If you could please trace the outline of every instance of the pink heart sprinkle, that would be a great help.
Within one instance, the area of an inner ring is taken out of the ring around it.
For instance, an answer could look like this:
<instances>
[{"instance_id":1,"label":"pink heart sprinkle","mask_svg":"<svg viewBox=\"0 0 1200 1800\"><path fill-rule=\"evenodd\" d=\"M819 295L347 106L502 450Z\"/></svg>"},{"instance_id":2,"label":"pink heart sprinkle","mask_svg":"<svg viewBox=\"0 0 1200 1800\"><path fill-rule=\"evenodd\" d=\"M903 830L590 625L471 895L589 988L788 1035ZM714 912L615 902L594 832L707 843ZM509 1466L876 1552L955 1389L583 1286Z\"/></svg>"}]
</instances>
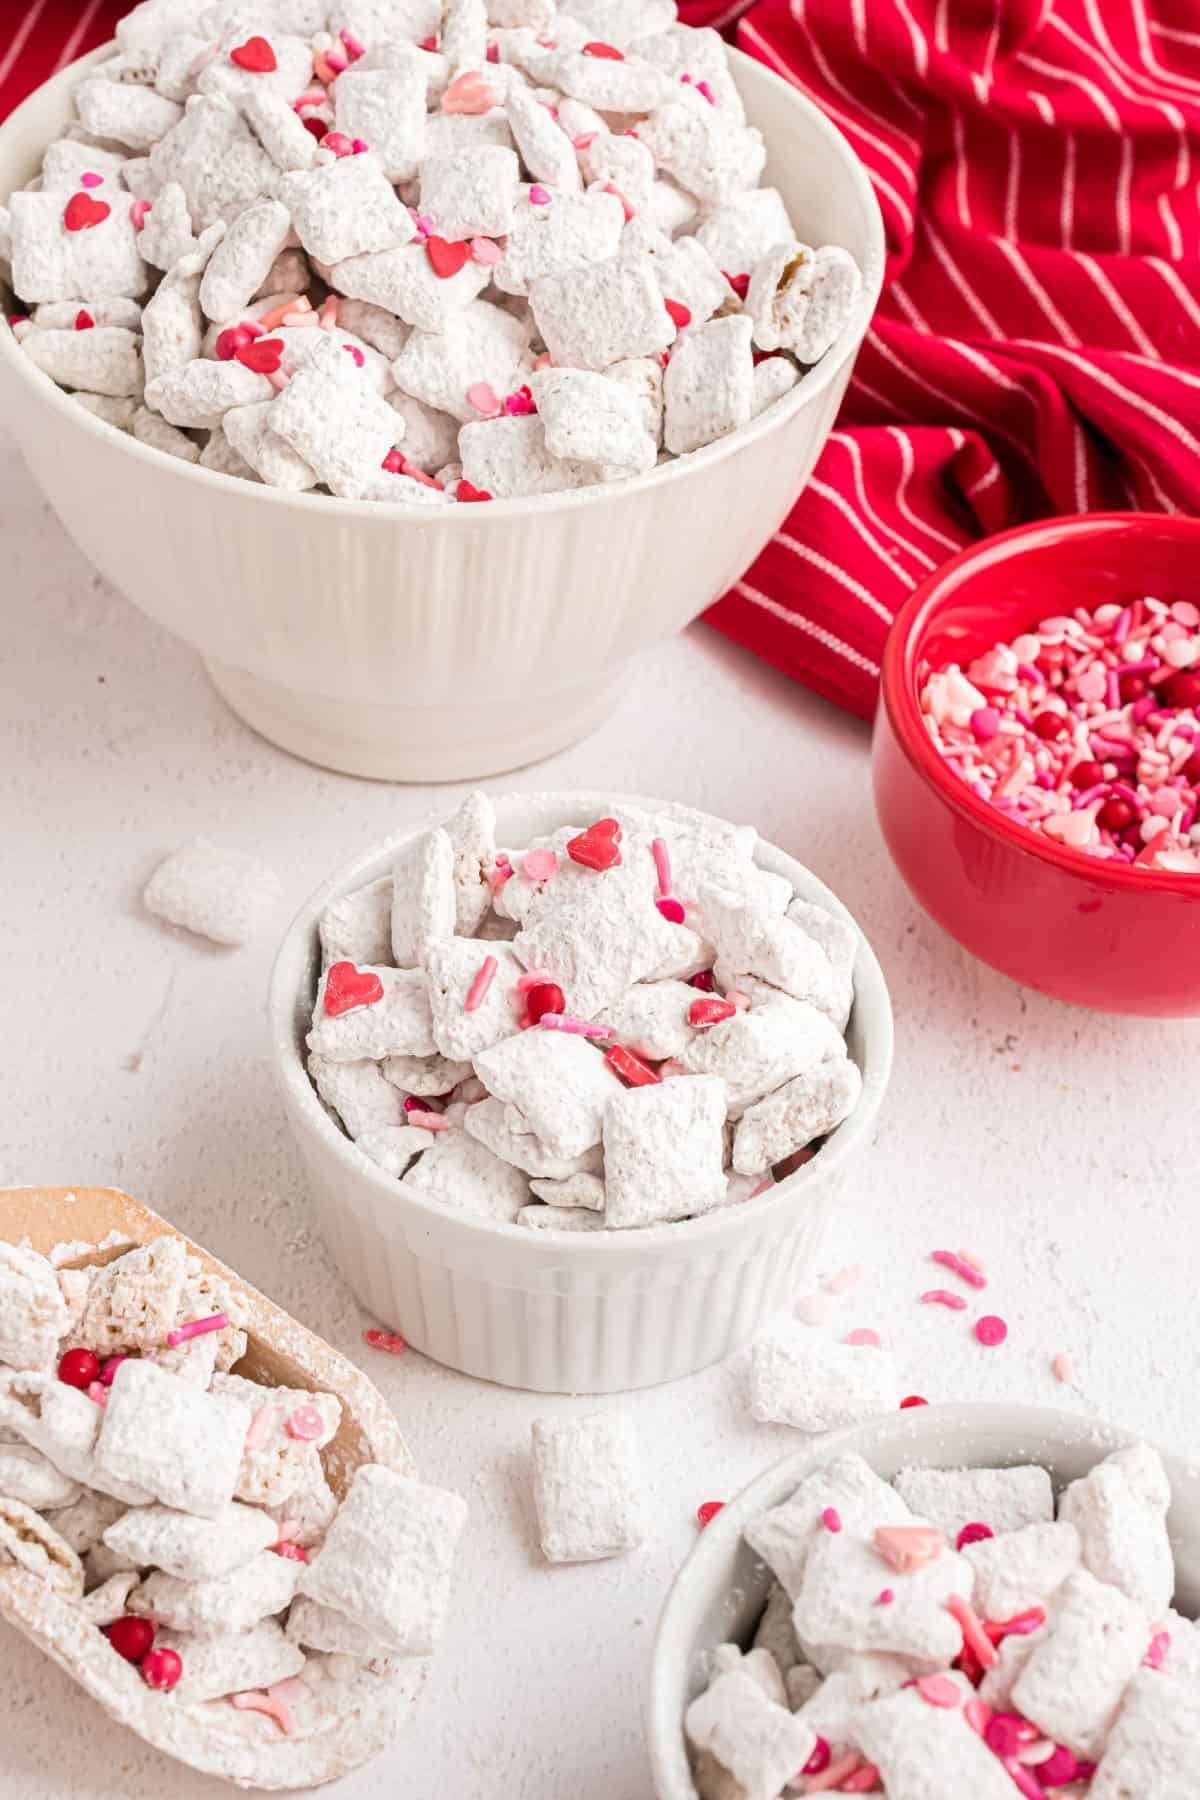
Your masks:
<instances>
[{"instance_id":1,"label":"pink heart sprinkle","mask_svg":"<svg viewBox=\"0 0 1200 1800\"><path fill-rule=\"evenodd\" d=\"M598 134L594 132L586 132L576 135L572 140L572 145L578 151L587 150L595 140Z\"/></svg>"},{"instance_id":2,"label":"pink heart sprinkle","mask_svg":"<svg viewBox=\"0 0 1200 1800\"><path fill-rule=\"evenodd\" d=\"M522 859L521 866L522 875L527 879L538 882L544 882L552 879L558 874L558 859L556 853L548 848L535 848L528 851Z\"/></svg>"},{"instance_id":3,"label":"pink heart sprinkle","mask_svg":"<svg viewBox=\"0 0 1200 1800\"><path fill-rule=\"evenodd\" d=\"M466 397L468 402L483 418L488 419L498 417L502 410L501 403L491 385L485 381L474 382L467 390Z\"/></svg>"},{"instance_id":4,"label":"pink heart sprinkle","mask_svg":"<svg viewBox=\"0 0 1200 1800\"><path fill-rule=\"evenodd\" d=\"M935 1674L919 1678L916 1685L921 1697L930 1705L948 1710L957 1708L960 1704L962 1696L957 1684L947 1675Z\"/></svg>"},{"instance_id":5,"label":"pink heart sprinkle","mask_svg":"<svg viewBox=\"0 0 1200 1800\"><path fill-rule=\"evenodd\" d=\"M992 1707L977 1697L967 1701L963 1709L964 1716L971 1729L981 1736L985 1734L992 1715Z\"/></svg>"},{"instance_id":6,"label":"pink heart sprinkle","mask_svg":"<svg viewBox=\"0 0 1200 1800\"><path fill-rule=\"evenodd\" d=\"M494 240L486 237L476 237L470 241L471 258L478 266L489 267L497 265L503 259L504 251Z\"/></svg>"},{"instance_id":7,"label":"pink heart sprinkle","mask_svg":"<svg viewBox=\"0 0 1200 1800\"><path fill-rule=\"evenodd\" d=\"M93 188L103 185L104 177L95 171L89 171L81 174L79 179L82 186L86 188Z\"/></svg>"},{"instance_id":8,"label":"pink heart sprinkle","mask_svg":"<svg viewBox=\"0 0 1200 1800\"><path fill-rule=\"evenodd\" d=\"M531 205L543 206L551 204L552 196L546 188L538 183L533 183L529 190L528 198Z\"/></svg>"},{"instance_id":9,"label":"pink heart sprinkle","mask_svg":"<svg viewBox=\"0 0 1200 1800\"><path fill-rule=\"evenodd\" d=\"M881 1340L878 1334L870 1328L857 1328L849 1333L844 1341L847 1345L860 1347L865 1346L882 1348Z\"/></svg>"}]
</instances>

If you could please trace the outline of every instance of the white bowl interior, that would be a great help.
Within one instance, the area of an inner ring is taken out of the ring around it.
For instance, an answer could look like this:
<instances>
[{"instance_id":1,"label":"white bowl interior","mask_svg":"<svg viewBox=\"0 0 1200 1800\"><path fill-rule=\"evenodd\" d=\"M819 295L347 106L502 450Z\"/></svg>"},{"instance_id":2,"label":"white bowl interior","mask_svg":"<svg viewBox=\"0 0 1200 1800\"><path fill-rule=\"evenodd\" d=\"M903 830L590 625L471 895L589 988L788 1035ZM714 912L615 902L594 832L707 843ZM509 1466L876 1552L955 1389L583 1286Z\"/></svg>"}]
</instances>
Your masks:
<instances>
[{"instance_id":1,"label":"white bowl interior","mask_svg":"<svg viewBox=\"0 0 1200 1800\"><path fill-rule=\"evenodd\" d=\"M306 1073L306 1044L321 959L317 922L329 902L387 873L400 846L442 819L439 814L375 846L343 866L307 901L286 933L272 974L270 1003L272 1039L287 1094L319 1128L326 1143L334 1145L346 1169L347 1181L362 1192L371 1191L371 1204L384 1214L396 1206L397 1183L354 1146L325 1108ZM855 975L855 1003L847 1031L847 1049L863 1074L863 1093L853 1114L835 1130L813 1160L752 1205L781 1210L803 1202L805 1185L821 1179L846 1159L872 1128L890 1073L893 1045L892 1011L882 970L860 927L840 900L811 872L780 849L761 842L755 855L759 866L786 876L798 894L833 911L854 925L860 940ZM495 801L498 843L518 848L565 825L582 824L624 804L695 819L708 817L692 808L647 797L585 791L505 796ZM524 1227L455 1214L455 1221L488 1237L552 1239L556 1257L582 1261L620 1251L635 1239L638 1246L678 1244L682 1234L694 1236L727 1231L736 1210L720 1209L700 1218L626 1233L596 1234L531 1233ZM406 1202L444 1220L446 1210L426 1201L411 1199Z\"/></svg>"},{"instance_id":2,"label":"white bowl interior","mask_svg":"<svg viewBox=\"0 0 1200 1800\"><path fill-rule=\"evenodd\" d=\"M685 1708L706 1684L709 1652L721 1642L749 1643L766 1600L772 1577L741 1536L747 1523L787 1499L801 1480L837 1455L857 1452L886 1480L909 1465L944 1469L1036 1463L1048 1469L1057 1492L1116 1449L1138 1441L1137 1433L1055 1409L997 1404L913 1408L853 1428L824 1435L772 1466L725 1505L700 1535L671 1589L658 1626L647 1711L647 1730L658 1800L697 1800L681 1726ZM1200 1614L1200 1467L1161 1451L1174 1496L1168 1522L1178 1575L1174 1605L1188 1617Z\"/></svg>"}]
</instances>

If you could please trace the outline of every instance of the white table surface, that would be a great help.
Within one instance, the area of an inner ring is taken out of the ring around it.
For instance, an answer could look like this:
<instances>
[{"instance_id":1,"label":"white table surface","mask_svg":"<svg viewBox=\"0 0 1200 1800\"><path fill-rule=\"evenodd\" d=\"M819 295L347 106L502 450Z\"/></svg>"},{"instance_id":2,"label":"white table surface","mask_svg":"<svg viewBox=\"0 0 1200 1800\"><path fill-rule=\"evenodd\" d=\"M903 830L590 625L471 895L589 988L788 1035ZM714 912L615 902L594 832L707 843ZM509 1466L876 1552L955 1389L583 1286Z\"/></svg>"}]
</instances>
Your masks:
<instances>
[{"instance_id":1,"label":"white table surface","mask_svg":"<svg viewBox=\"0 0 1200 1800\"><path fill-rule=\"evenodd\" d=\"M535 1397L462 1378L412 1354L393 1360L362 1345L366 1317L322 1251L268 1066L263 999L277 931L312 888L349 854L465 791L381 785L314 770L252 735L215 696L192 653L146 620L90 570L6 441L0 444L0 1015L4 1022L0 1184L113 1184L137 1194L367 1368L393 1404L425 1478L460 1489L472 1509L451 1623L414 1726L385 1758L326 1790L344 1800L401 1795L414 1800L651 1800L640 1715L657 1614L672 1576L694 1539L696 1504L728 1496L791 1446L793 1433L751 1422L741 1399L741 1357L681 1383L624 1399L641 1436L652 1536L639 1553L603 1564L550 1570L537 1553L527 1481L530 1419L613 1403ZM898 1058L876 1138L821 1267L863 1264L863 1282L836 1304L837 1330L873 1325L898 1354L905 1388L933 1399L1008 1398L1064 1405L1132 1424L1178 1448L1192 1448L1200 1337L1194 1322L1200 1025L1127 1021L1076 1011L1020 989L968 957L917 909L891 867L872 812L866 730L699 625L645 659L610 726L549 763L484 785L491 789L580 785L663 794L748 822L810 864L854 909L880 955L896 1007ZM1 1794L8 1800L194 1800L226 1790L149 1752L0 1626ZM195 834L259 853L279 871L287 898L271 928L244 950L224 951L167 930L140 910L139 893L158 859ZM962 1316L916 1302L942 1275L926 1258L934 1247L969 1248L991 1271L987 1301L1012 1327L1002 1350L980 1350ZM1059 1350L1076 1359L1078 1389L1060 1387L1049 1367Z\"/></svg>"}]
</instances>

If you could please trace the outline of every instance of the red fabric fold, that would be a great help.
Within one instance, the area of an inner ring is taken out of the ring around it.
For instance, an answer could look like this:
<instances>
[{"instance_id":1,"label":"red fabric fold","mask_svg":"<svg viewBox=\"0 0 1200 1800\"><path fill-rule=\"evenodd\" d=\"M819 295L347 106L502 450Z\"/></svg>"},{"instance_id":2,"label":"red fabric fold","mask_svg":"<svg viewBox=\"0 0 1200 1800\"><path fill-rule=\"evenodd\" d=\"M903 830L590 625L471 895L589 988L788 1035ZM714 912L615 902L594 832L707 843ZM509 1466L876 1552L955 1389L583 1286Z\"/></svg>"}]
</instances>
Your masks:
<instances>
[{"instance_id":1,"label":"red fabric fold","mask_svg":"<svg viewBox=\"0 0 1200 1800\"><path fill-rule=\"evenodd\" d=\"M708 617L718 629L844 707L870 716L888 622L913 585L967 541L1033 517L1098 509L1200 510L1200 16L1188 0L684 0L682 18L721 29L815 100L843 131L871 173L888 231L888 284L829 445L781 531ZM30 0L0 48L0 118L58 67L109 37L128 0Z\"/></svg>"}]
</instances>

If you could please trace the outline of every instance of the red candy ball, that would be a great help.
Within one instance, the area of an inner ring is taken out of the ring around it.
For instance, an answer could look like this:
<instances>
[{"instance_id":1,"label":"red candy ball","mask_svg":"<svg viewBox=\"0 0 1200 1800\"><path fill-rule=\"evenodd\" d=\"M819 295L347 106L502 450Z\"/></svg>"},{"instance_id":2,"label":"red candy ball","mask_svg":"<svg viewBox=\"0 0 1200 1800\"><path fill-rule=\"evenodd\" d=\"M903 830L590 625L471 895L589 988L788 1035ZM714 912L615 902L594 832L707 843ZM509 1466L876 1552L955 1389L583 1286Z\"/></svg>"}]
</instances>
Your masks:
<instances>
[{"instance_id":1,"label":"red candy ball","mask_svg":"<svg viewBox=\"0 0 1200 1800\"><path fill-rule=\"evenodd\" d=\"M169 1691L177 1684L184 1672L181 1657L172 1649L164 1647L150 1650L140 1664L141 1676L146 1685L159 1691Z\"/></svg>"},{"instance_id":2,"label":"red candy ball","mask_svg":"<svg viewBox=\"0 0 1200 1800\"><path fill-rule=\"evenodd\" d=\"M1171 706L1184 709L1200 706L1200 670L1186 670L1174 674L1162 684L1161 691L1164 700Z\"/></svg>"},{"instance_id":3,"label":"red candy ball","mask_svg":"<svg viewBox=\"0 0 1200 1800\"><path fill-rule=\"evenodd\" d=\"M546 1014L561 1014L565 1009L565 997L562 990L556 983L539 983L529 990L527 997L527 1010L532 1023L536 1023Z\"/></svg>"},{"instance_id":4,"label":"red candy ball","mask_svg":"<svg viewBox=\"0 0 1200 1800\"><path fill-rule=\"evenodd\" d=\"M1123 831L1134 821L1135 813L1134 808L1124 799L1114 797L1107 800L1098 814L1098 822L1102 828L1114 833Z\"/></svg>"},{"instance_id":5,"label":"red candy ball","mask_svg":"<svg viewBox=\"0 0 1200 1800\"><path fill-rule=\"evenodd\" d=\"M1054 740L1064 735L1068 729L1067 720L1060 714L1050 710L1044 710L1033 716L1032 727L1035 735L1044 740Z\"/></svg>"},{"instance_id":6,"label":"red candy ball","mask_svg":"<svg viewBox=\"0 0 1200 1800\"><path fill-rule=\"evenodd\" d=\"M140 1664L151 1649L156 1628L152 1620L127 1614L107 1627L106 1633L113 1648L122 1657L131 1663ZM173 1655L169 1650L158 1654Z\"/></svg>"},{"instance_id":7,"label":"red candy ball","mask_svg":"<svg viewBox=\"0 0 1200 1800\"><path fill-rule=\"evenodd\" d=\"M1187 782L1195 787L1200 786L1200 750L1196 750L1184 766L1182 772Z\"/></svg>"},{"instance_id":8,"label":"red candy ball","mask_svg":"<svg viewBox=\"0 0 1200 1800\"><path fill-rule=\"evenodd\" d=\"M60 1360L57 1371L59 1380L66 1384L85 1391L90 1384L98 1378L100 1370L99 1359L91 1350L77 1348L66 1351Z\"/></svg>"},{"instance_id":9,"label":"red candy ball","mask_svg":"<svg viewBox=\"0 0 1200 1800\"><path fill-rule=\"evenodd\" d=\"M1145 697L1148 692L1148 684L1145 678L1140 675L1123 674L1119 678L1119 690L1122 703L1132 703Z\"/></svg>"},{"instance_id":10,"label":"red candy ball","mask_svg":"<svg viewBox=\"0 0 1200 1800\"><path fill-rule=\"evenodd\" d=\"M1078 764L1071 775L1071 784L1078 790L1086 790L1103 783L1105 779L1103 764L1089 759Z\"/></svg>"}]
</instances>

